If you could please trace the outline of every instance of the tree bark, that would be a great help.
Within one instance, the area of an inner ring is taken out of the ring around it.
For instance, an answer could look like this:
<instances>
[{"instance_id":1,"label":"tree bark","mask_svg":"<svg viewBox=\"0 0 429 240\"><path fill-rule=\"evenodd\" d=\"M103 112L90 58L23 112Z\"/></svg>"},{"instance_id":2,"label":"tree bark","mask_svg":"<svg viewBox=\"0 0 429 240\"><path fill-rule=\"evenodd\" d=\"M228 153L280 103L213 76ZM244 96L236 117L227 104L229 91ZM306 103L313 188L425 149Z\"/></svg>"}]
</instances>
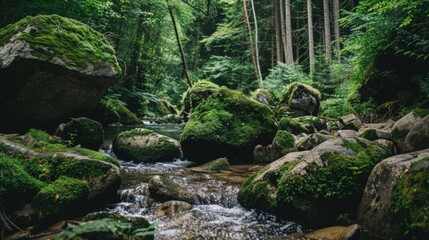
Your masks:
<instances>
[{"instance_id":1,"label":"tree bark","mask_svg":"<svg viewBox=\"0 0 429 240\"><path fill-rule=\"evenodd\" d=\"M285 3L285 16L286 30L285 28L286 36L286 64L290 65L294 63L293 52L292 36L291 17L291 7L290 0L286 0Z\"/></svg>"},{"instance_id":2,"label":"tree bark","mask_svg":"<svg viewBox=\"0 0 429 240\"><path fill-rule=\"evenodd\" d=\"M256 77L259 81L259 74L257 66L254 48L253 43L253 39L251 27L249 20L247 9L247 5L246 1L248 0L243 0L243 8L246 25L248 30L249 38L250 55L251 55L253 65Z\"/></svg>"},{"instance_id":3,"label":"tree bark","mask_svg":"<svg viewBox=\"0 0 429 240\"><path fill-rule=\"evenodd\" d=\"M259 87L260 89L264 89L261 71L260 69L259 54L259 49L258 44L259 46L258 33L258 25L257 18L255 10L254 1L252 0L250 0L251 4L252 11L254 19L255 35L255 57L257 70L258 74L257 77L259 83Z\"/></svg>"},{"instance_id":4,"label":"tree bark","mask_svg":"<svg viewBox=\"0 0 429 240\"><path fill-rule=\"evenodd\" d=\"M282 49L281 44L282 40L281 39L281 35L279 27L279 12L278 8L279 8L277 0L273 0L274 18L274 22L276 41L276 52L277 62L281 62L283 58L282 53Z\"/></svg>"},{"instance_id":5,"label":"tree bark","mask_svg":"<svg viewBox=\"0 0 429 240\"><path fill-rule=\"evenodd\" d=\"M311 0L307 0L307 5L308 31L308 40L309 54L310 74L311 75L313 75L315 70L315 63L314 44L314 38L312 12L312 2Z\"/></svg>"},{"instance_id":6,"label":"tree bark","mask_svg":"<svg viewBox=\"0 0 429 240\"><path fill-rule=\"evenodd\" d=\"M285 62L284 59L287 55L286 48L287 50L286 43L286 35L285 28L286 30L284 11L284 0L279 0L280 2L280 26L282 39L283 47L283 54L284 58L283 58L282 62Z\"/></svg>"},{"instance_id":7,"label":"tree bark","mask_svg":"<svg viewBox=\"0 0 429 240\"><path fill-rule=\"evenodd\" d=\"M180 53L182 62L183 70L184 73L189 87L191 87L193 86L192 81L188 73L188 69L186 59L185 53L181 42L177 26L174 16L172 8L169 5L168 8L168 9L170 16L171 17L174 29L176 38ZM167 1L167 5L168 4L168 0L165 1Z\"/></svg>"},{"instance_id":8,"label":"tree bark","mask_svg":"<svg viewBox=\"0 0 429 240\"><path fill-rule=\"evenodd\" d=\"M340 11L339 0L333 0L334 21L334 25L335 41L336 54L338 62L342 61L341 60L340 52L341 48L340 43L340 27L339 23L340 15Z\"/></svg>"},{"instance_id":9,"label":"tree bark","mask_svg":"<svg viewBox=\"0 0 429 240\"><path fill-rule=\"evenodd\" d=\"M330 63L332 63L332 59L331 40L330 19L329 12L330 14L329 5L329 1L327 0L323 0L324 12L324 38L325 52L325 56L326 60Z\"/></svg>"}]
</instances>

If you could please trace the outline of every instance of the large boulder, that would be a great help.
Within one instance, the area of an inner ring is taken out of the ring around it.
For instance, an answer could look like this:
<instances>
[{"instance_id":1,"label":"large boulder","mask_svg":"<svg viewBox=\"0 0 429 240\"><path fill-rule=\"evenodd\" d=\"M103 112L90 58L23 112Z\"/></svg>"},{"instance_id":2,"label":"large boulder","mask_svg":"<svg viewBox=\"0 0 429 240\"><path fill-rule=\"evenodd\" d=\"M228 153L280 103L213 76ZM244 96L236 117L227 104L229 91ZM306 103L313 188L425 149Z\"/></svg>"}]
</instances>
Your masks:
<instances>
[{"instance_id":1,"label":"large boulder","mask_svg":"<svg viewBox=\"0 0 429 240\"><path fill-rule=\"evenodd\" d=\"M74 118L69 122L63 125L63 124L59 126L60 131L60 135L63 140L67 141L70 145L74 146L79 145L82 147L98 151L104 139L104 131L102 126L100 123L88 118L83 117L79 118Z\"/></svg>"},{"instance_id":2,"label":"large boulder","mask_svg":"<svg viewBox=\"0 0 429 240\"><path fill-rule=\"evenodd\" d=\"M290 153L282 158L272 163L250 178L242 185L238 194L238 202L246 208L253 208L273 213L305 225L316 227L327 226L334 223L336 218L342 213L354 213L357 208L364 186L373 166L390 154L384 147L368 140L359 138L343 138L326 141L310 151Z\"/></svg>"},{"instance_id":3,"label":"large boulder","mask_svg":"<svg viewBox=\"0 0 429 240\"><path fill-rule=\"evenodd\" d=\"M160 202L175 201L181 201L186 202L192 204L198 203L198 197L197 193L189 190L175 182L174 182L165 176L155 175L149 181L149 187L150 197Z\"/></svg>"},{"instance_id":4,"label":"large boulder","mask_svg":"<svg viewBox=\"0 0 429 240\"><path fill-rule=\"evenodd\" d=\"M309 115L317 116L320 110L321 95L319 91L303 83L296 82L287 86L281 99L276 108L276 115L280 117L290 115L294 117L304 116Z\"/></svg>"},{"instance_id":5,"label":"large boulder","mask_svg":"<svg viewBox=\"0 0 429 240\"><path fill-rule=\"evenodd\" d=\"M429 233L429 221L427 217L429 214L429 154L429 149L420 151L391 157L386 159L381 162L373 169L366 186L358 211L357 218L361 225L375 234L377 234L387 239L426 239Z\"/></svg>"},{"instance_id":6,"label":"large boulder","mask_svg":"<svg viewBox=\"0 0 429 240\"><path fill-rule=\"evenodd\" d=\"M273 112L267 106L247 98L237 91L230 90L225 87L221 87L218 91L208 98L200 103L192 112L191 117L185 127L181 139L182 147L185 157L200 164L221 157L227 157L231 162L244 161L250 162L252 158L252 151L257 144L268 145L274 138L277 128Z\"/></svg>"},{"instance_id":7,"label":"large boulder","mask_svg":"<svg viewBox=\"0 0 429 240\"><path fill-rule=\"evenodd\" d=\"M114 83L121 73L114 50L106 38L100 33L77 21L56 15L41 15L27 17L0 30L0 73L2 80L0 84L0 130L8 132L27 128L31 126L44 126L55 127L60 119L64 120L76 112L94 107L105 93L108 87Z\"/></svg>"},{"instance_id":8,"label":"large boulder","mask_svg":"<svg viewBox=\"0 0 429 240\"><path fill-rule=\"evenodd\" d=\"M416 123L414 127L411 128L405 139L403 152L409 152L421 150L428 148L429 148L429 116L425 116L420 122Z\"/></svg>"},{"instance_id":9,"label":"large boulder","mask_svg":"<svg viewBox=\"0 0 429 240\"><path fill-rule=\"evenodd\" d=\"M125 160L139 162L144 162L148 163L164 161L171 161L179 156L180 152L180 144L178 141L168 137L146 129L134 129L120 133L113 141L113 151L118 158Z\"/></svg>"},{"instance_id":10,"label":"large boulder","mask_svg":"<svg viewBox=\"0 0 429 240\"><path fill-rule=\"evenodd\" d=\"M271 150L270 159L275 160L291 152L296 151L295 144L295 139L294 135L293 135L287 131L283 130L278 130L280 131L277 131L276 135L271 145Z\"/></svg>"},{"instance_id":11,"label":"large boulder","mask_svg":"<svg viewBox=\"0 0 429 240\"><path fill-rule=\"evenodd\" d=\"M429 111L426 111L414 110L403 117L397 121L395 123L392 128L391 135L392 140L395 144L399 151L400 152L408 147L405 146L405 141L408 134L415 126L421 122L423 118L427 116L429 113Z\"/></svg>"}]
</instances>

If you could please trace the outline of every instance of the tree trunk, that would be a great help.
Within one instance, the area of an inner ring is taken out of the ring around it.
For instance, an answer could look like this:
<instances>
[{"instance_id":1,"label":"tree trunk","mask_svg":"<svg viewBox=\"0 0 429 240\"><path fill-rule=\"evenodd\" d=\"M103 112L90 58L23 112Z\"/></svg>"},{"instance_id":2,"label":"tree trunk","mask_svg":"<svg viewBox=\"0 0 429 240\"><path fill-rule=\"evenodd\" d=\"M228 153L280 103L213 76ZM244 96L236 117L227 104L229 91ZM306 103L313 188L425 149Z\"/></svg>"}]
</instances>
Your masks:
<instances>
[{"instance_id":1,"label":"tree trunk","mask_svg":"<svg viewBox=\"0 0 429 240\"><path fill-rule=\"evenodd\" d=\"M333 0L334 21L334 25L335 41L336 54L338 62L340 62L341 58L340 53L340 25L339 27L340 11L339 0Z\"/></svg>"},{"instance_id":2,"label":"tree trunk","mask_svg":"<svg viewBox=\"0 0 429 240\"><path fill-rule=\"evenodd\" d=\"M185 53L182 45L177 27L172 8L169 6L168 5L168 9L170 16L171 17L174 29L177 42L181 56L182 63L183 67L183 71L185 75L189 87L191 87L193 86L192 81L188 73L188 69L186 59ZM168 0L167 0L167 4L168 4Z\"/></svg>"},{"instance_id":3,"label":"tree trunk","mask_svg":"<svg viewBox=\"0 0 429 240\"><path fill-rule=\"evenodd\" d=\"M125 78L123 85L125 88L131 90L136 82L139 76L137 75L141 49L141 41L143 36L144 30L143 26L144 16L143 14L140 14L137 20L137 23L136 36L133 43L132 48L129 65L128 71Z\"/></svg>"},{"instance_id":4,"label":"tree trunk","mask_svg":"<svg viewBox=\"0 0 429 240\"><path fill-rule=\"evenodd\" d=\"M283 58L282 53L282 49L281 44L282 40L281 39L281 35L279 27L279 12L278 8L279 8L277 0L273 0L274 18L274 22L276 41L276 50L277 62L281 62Z\"/></svg>"},{"instance_id":5,"label":"tree trunk","mask_svg":"<svg viewBox=\"0 0 429 240\"><path fill-rule=\"evenodd\" d=\"M313 75L315 70L315 63L314 44L313 28L312 9L312 2L311 0L307 0L307 8L308 28L308 40L309 54L310 74L311 75Z\"/></svg>"},{"instance_id":6,"label":"tree trunk","mask_svg":"<svg viewBox=\"0 0 429 240\"><path fill-rule=\"evenodd\" d=\"M253 65L256 77L258 80L259 82L259 72L257 66L254 48L253 43L253 39L252 32L249 20L247 9L247 5L246 0L243 0L243 8L245 20L248 31L249 37L250 53L252 60Z\"/></svg>"},{"instance_id":7,"label":"tree trunk","mask_svg":"<svg viewBox=\"0 0 429 240\"><path fill-rule=\"evenodd\" d=\"M330 13L329 6L329 1L327 0L323 0L324 12L324 37L325 53L325 57L328 62L328 63L332 63L332 59L331 40L330 22L330 18L329 13Z\"/></svg>"},{"instance_id":8,"label":"tree trunk","mask_svg":"<svg viewBox=\"0 0 429 240\"><path fill-rule=\"evenodd\" d=\"M259 87L260 89L264 89L263 84L262 76L260 68L259 55L259 49L258 44L259 46L258 33L258 27L257 18L255 10L254 1L252 0L250 0L251 4L252 11L254 19L255 35L255 57L257 70L258 74L257 78L259 83Z\"/></svg>"},{"instance_id":9,"label":"tree trunk","mask_svg":"<svg viewBox=\"0 0 429 240\"><path fill-rule=\"evenodd\" d=\"M287 50L286 43L286 37L285 28L286 30L284 11L284 0L279 0L280 2L280 26L282 38L283 46L283 54L285 58L287 55L286 48Z\"/></svg>"},{"instance_id":10,"label":"tree trunk","mask_svg":"<svg viewBox=\"0 0 429 240\"><path fill-rule=\"evenodd\" d=\"M192 71L195 73L197 68L198 59L198 55L199 45L198 46L199 40L199 32L197 31L195 38L195 48L194 52L193 67Z\"/></svg>"},{"instance_id":11,"label":"tree trunk","mask_svg":"<svg viewBox=\"0 0 429 240\"><path fill-rule=\"evenodd\" d=\"M290 65L294 63L293 52L292 36L291 17L291 7L290 0L286 0L285 3L285 13L286 31L285 29L286 35L286 64Z\"/></svg>"}]
</instances>

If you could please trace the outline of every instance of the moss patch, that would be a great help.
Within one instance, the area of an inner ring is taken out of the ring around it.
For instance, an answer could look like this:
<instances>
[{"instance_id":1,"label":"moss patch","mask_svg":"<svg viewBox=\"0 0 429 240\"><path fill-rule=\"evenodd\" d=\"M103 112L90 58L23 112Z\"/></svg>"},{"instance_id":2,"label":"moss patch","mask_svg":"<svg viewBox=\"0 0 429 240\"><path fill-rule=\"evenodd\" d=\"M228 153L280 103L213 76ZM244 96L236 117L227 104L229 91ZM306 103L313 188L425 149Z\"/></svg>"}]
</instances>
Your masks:
<instances>
[{"instance_id":1,"label":"moss patch","mask_svg":"<svg viewBox=\"0 0 429 240\"><path fill-rule=\"evenodd\" d=\"M285 130L293 134L298 135L302 133L306 133L307 134L309 133L308 129L307 129L304 127L297 121L289 117L284 117L279 120L279 129L281 130Z\"/></svg>"},{"instance_id":2,"label":"moss patch","mask_svg":"<svg viewBox=\"0 0 429 240\"><path fill-rule=\"evenodd\" d=\"M155 133L151 130L141 128L137 128L135 129L134 129L126 131L120 133L117 137L127 137L144 136L150 136L148 135Z\"/></svg>"},{"instance_id":3,"label":"moss patch","mask_svg":"<svg viewBox=\"0 0 429 240\"><path fill-rule=\"evenodd\" d=\"M27 42L30 46L32 50L31 54L46 61L51 61L55 57L59 58L69 66L82 70L88 68L87 62L91 62L96 70L101 69L103 63L109 63L114 69L119 76L121 71L115 55L114 49L102 34L82 23L75 20L55 15L39 15L37 16L29 16L0 30L0 45L21 40ZM35 28L29 31L24 32L30 26Z\"/></svg>"},{"instance_id":4,"label":"moss patch","mask_svg":"<svg viewBox=\"0 0 429 240\"><path fill-rule=\"evenodd\" d=\"M120 165L118 160L111 157L105 154L99 152L84 148L73 148L68 151L70 152L75 152L81 155L83 155L95 160L100 160L105 162L110 163L114 165L119 167Z\"/></svg>"},{"instance_id":5,"label":"moss patch","mask_svg":"<svg viewBox=\"0 0 429 240\"><path fill-rule=\"evenodd\" d=\"M142 121L132 112L125 106L122 102L115 98L108 98L102 100L101 103L103 105L111 112L112 112L116 119L121 123L125 125L129 125L140 124Z\"/></svg>"},{"instance_id":6,"label":"moss patch","mask_svg":"<svg viewBox=\"0 0 429 240\"><path fill-rule=\"evenodd\" d=\"M283 95L281 100L280 103L289 103L291 99L293 96L294 91L299 87L302 87L312 94L312 95L316 97L316 98L320 103L321 97L321 93L316 89L308 85L302 83L296 82L290 84L284 89L285 94Z\"/></svg>"},{"instance_id":7,"label":"moss patch","mask_svg":"<svg viewBox=\"0 0 429 240\"><path fill-rule=\"evenodd\" d=\"M95 150L99 149L104 139L104 131L102 126L100 123L85 117L80 118L75 118L71 120L71 121L64 125L63 130L60 137L73 146L80 145L85 148L87 148Z\"/></svg>"},{"instance_id":8,"label":"moss patch","mask_svg":"<svg viewBox=\"0 0 429 240\"><path fill-rule=\"evenodd\" d=\"M408 172L404 174L400 180L395 185L393 191L393 197L392 210L397 220L399 221L404 233L403 239L425 239L429 233L429 158L424 158L411 166Z\"/></svg>"},{"instance_id":9,"label":"moss patch","mask_svg":"<svg viewBox=\"0 0 429 240\"><path fill-rule=\"evenodd\" d=\"M73 213L73 211L83 207L80 205L87 199L89 192L88 186L84 181L63 176L62 176L51 184L41 189L39 193L34 197L33 207L42 213L48 215L57 215L66 216Z\"/></svg>"},{"instance_id":10,"label":"moss patch","mask_svg":"<svg viewBox=\"0 0 429 240\"><path fill-rule=\"evenodd\" d=\"M193 109L197 107L202 101L206 99L211 95L215 93L219 88L219 86L209 81L205 80L201 80L193 85L192 88L189 88L186 93L183 99L183 105L184 107L183 112L188 113L190 113L191 109Z\"/></svg>"},{"instance_id":11,"label":"moss patch","mask_svg":"<svg viewBox=\"0 0 429 240\"><path fill-rule=\"evenodd\" d=\"M412 112L414 116L423 118L427 116L428 114L429 116L429 109L425 109L417 108L412 111Z\"/></svg>"},{"instance_id":12,"label":"moss patch","mask_svg":"<svg viewBox=\"0 0 429 240\"><path fill-rule=\"evenodd\" d=\"M182 147L187 158L193 161L202 162L206 162L219 157L226 157L232 161L237 160L245 160L250 161L253 149L256 144L267 144L271 142L276 131L276 124L273 113L267 106L252 100L245 98L241 93L222 87L217 92L202 102L194 109L181 137Z\"/></svg>"},{"instance_id":13,"label":"moss patch","mask_svg":"<svg viewBox=\"0 0 429 240\"><path fill-rule=\"evenodd\" d=\"M112 166L108 164L104 164L97 161L85 160L78 160L70 158L59 158L59 157L54 160L53 164L56 170L56 176L58 177L62 176L66 176L74 178L83 179L97 178L102 180L106 178L108 172Z\"/></svg>"},{"instance_id":14,"label":"moss patch","mask_svg":"<svg viewBox=\"0 0 429 240\"><path fill-rule=\"evenodd\" d=\"M370 140L372 140L373 141L378 139L377 130L375 129L366 129L365 131L364 129L364 133L363 131L361 135L360 133L360 137Z\"/></svg>"},{"instance_id":15,"label":"moss patch","mask_svg":"<svg viewBox=\"0 0 429 240\"><path fill-rule=\"evenodd\" d=\"M29 175L20 164L20 159L13 158L2 154L0 154L0 179L1 177L0 186L0 210L8 212L14 210L24 204L30 201L45 184Z\"/></svg>"},{"instance_id":16,"label":"moss patch","mask_svg":"<svg viewBox=\"0 0 429 240\"><path fill-rule=\"evenodd\" d=\"M282 130L278 130L275 137L275 145L281 149L287 149L294 148L294 144L295 140L293 135L287 131Z\"/></svg>"}]
</instances>

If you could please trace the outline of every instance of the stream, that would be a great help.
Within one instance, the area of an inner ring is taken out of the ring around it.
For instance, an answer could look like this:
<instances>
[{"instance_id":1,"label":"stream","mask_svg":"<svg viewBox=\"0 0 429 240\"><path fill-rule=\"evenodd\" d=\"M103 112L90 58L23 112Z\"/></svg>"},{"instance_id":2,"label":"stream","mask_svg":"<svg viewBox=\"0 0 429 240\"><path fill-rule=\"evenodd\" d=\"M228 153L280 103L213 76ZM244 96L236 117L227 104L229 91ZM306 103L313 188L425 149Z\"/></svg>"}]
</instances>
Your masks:
<instances>
[{"instance_id":1,"label":"stream","mask_svg":"<svg viewBox=\"0 0 429 240\"><path fill-rule=\"evenodd\" d=\"M248 176L254 173L257 169L251 165L243 165L231 166L230 170L217 174L195 173L185 168L193 163L185 160L173 159L171 162L150 164L138 164L131 162L120 161L123 181L120 191L121 201L107 207L106 211L119 213L126 216L141 216L153 223L157 224L155 238L159 240L188 239L268 239L287 235L301 230L301 226L294 223L278 219L272 215L242 208L237 201L237 195L240 183ZM180 213L172 217L157 217L155 211L159 203L148 204L149 193L148 188L149 179L155 175L161 175L169 178L194 192L198 194L198 201L191 210ZM143 127L179 140L184 125L144 125ZM108 146L115 135L131 128L125 127L109 127L106 131L107 142L103 146Z\"/></svg>"}]
</instances>

